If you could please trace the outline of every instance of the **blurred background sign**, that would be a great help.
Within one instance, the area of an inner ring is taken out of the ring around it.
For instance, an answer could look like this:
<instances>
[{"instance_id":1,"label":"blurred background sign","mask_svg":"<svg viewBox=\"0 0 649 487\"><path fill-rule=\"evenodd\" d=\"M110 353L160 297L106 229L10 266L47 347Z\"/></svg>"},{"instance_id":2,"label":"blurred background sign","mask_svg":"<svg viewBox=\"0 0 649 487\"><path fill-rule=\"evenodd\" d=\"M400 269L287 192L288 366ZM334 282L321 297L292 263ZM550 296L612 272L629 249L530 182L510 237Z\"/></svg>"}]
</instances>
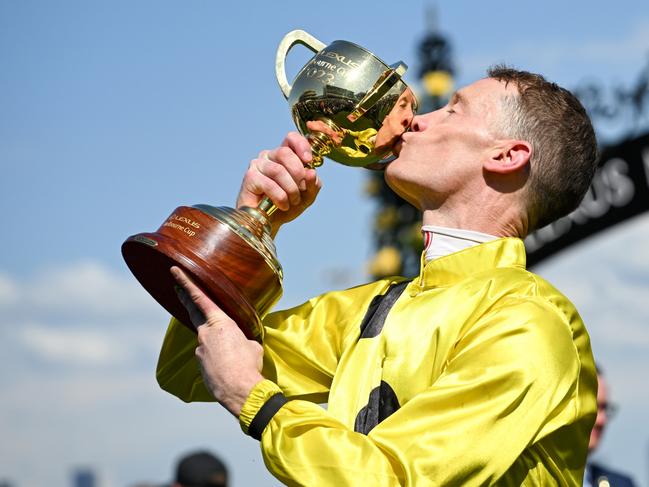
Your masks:
<instances>
[{"instance_id":1,"label":"blurred background sign","mask_svg":"<svg viewBox=\"0 0 649 487\"><path fill-rule=\"evenodd\" d=\"M601 153L600 165L590 188L580 206L570 214L531 234L525 241L528 257L528 266L532 266L562 250L583 240L597 233L608 229L649 209L649 133L603 149Z\"/></svg>"}]
</instances>

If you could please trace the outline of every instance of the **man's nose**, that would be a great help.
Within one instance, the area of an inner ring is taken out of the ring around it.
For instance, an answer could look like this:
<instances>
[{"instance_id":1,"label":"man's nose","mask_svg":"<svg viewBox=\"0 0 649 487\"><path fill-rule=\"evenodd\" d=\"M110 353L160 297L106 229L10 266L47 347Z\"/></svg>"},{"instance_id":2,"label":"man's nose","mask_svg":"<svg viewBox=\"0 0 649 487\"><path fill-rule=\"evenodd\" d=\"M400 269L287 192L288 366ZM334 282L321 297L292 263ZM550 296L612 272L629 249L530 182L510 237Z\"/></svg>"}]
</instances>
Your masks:
<instances>
[{"instance_id":1,"label":"man's nose","mask_svg":"<svg viewBox=\"0 0 649 487\"><path fill-rule=\"evenodd\" d=\"M424 131L427 127L427 123L424 115L417 115L413 117L411 125L411 131L416 132Z\"/></svg>"}]
</instances>

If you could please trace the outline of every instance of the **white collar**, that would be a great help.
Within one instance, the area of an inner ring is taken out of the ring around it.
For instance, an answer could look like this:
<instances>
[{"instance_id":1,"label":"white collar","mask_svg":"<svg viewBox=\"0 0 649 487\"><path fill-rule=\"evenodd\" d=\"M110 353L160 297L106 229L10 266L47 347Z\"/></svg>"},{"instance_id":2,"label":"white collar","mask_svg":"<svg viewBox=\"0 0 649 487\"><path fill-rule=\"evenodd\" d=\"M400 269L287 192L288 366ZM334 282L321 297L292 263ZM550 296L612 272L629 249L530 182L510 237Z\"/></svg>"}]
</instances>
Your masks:
<instances>
[{"instance_id":1,"label":"white collar","mask_svg":"<svg viewBox=\"0 0 649 487\"><path fill-rule=\"evenodd\" d=\"M499 237L475 231L429 225L423 225L422 230L426 255L426 262L482 243L497 239Z\"/></svg>"}]
</instances>

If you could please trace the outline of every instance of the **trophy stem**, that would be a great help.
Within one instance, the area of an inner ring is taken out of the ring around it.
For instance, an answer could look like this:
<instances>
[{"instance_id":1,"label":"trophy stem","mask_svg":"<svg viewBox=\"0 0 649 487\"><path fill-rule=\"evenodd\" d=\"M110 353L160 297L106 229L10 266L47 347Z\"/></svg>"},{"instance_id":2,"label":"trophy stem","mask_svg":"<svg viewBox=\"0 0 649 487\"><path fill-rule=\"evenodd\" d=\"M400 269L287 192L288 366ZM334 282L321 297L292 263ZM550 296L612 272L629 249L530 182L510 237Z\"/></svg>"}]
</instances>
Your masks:
<instances>
[{"instance_id":1,"label":"trophy stem","mask_svg":"<svg viewBox=\"0 0 649 487\"><path fill-rule=\"evenodd\" d=\"M257 207L257 211L258 210L264 213L270 218L272 215L277 209L277 207L273 204L271 199L267 196L262 199L262 200Z\"/></svg>"},{"instance_id":2,"label":"trophy stem","mask_svg":"<svg viewBox=\"0 0 649 487\"><path fill-rule=\"evenodd\" d=\"M328 135L321 132L311 133L306 136L312 148L312 161L304 166L313 169L319 167L324 163L324 156L330 153L334 145L332 138Z\"/></svg>"}]
</instances>

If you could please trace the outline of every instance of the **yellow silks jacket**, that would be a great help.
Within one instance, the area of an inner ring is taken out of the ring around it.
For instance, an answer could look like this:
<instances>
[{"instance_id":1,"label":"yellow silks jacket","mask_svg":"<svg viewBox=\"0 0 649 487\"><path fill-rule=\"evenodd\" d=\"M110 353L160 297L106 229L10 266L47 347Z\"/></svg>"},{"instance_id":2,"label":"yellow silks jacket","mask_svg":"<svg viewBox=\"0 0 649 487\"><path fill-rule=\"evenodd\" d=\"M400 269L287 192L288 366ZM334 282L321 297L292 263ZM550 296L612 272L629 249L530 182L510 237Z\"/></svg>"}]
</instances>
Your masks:
<instances>
[{"instance_id":1,"label":"yellow silks jacket","mask_svg":"<svg viewBox=\"0 0 649 487\"><path fill-rule=\"evenodd\" d=\"M252 390L239 417L244 432L269 397L281 391L290 400L273 415L261 434L261 449L268 470L288 485L327 486L433 485L456 486L500 485L515 486L581 486L589 435L596 416L596 375L588 335L576 310L568 299L541 278L525 270L525 252L522 240L505 237L428 262L395 302L384 321L362 329L381 296L403 278L387 279L343 291L327 293L295 308L271 314L265 320L263 381ZM157 374L161 387L185 401L213 401L203 384L195 357L196 335L172 319L162 348Z\"/></svg>"}]
</instances>

